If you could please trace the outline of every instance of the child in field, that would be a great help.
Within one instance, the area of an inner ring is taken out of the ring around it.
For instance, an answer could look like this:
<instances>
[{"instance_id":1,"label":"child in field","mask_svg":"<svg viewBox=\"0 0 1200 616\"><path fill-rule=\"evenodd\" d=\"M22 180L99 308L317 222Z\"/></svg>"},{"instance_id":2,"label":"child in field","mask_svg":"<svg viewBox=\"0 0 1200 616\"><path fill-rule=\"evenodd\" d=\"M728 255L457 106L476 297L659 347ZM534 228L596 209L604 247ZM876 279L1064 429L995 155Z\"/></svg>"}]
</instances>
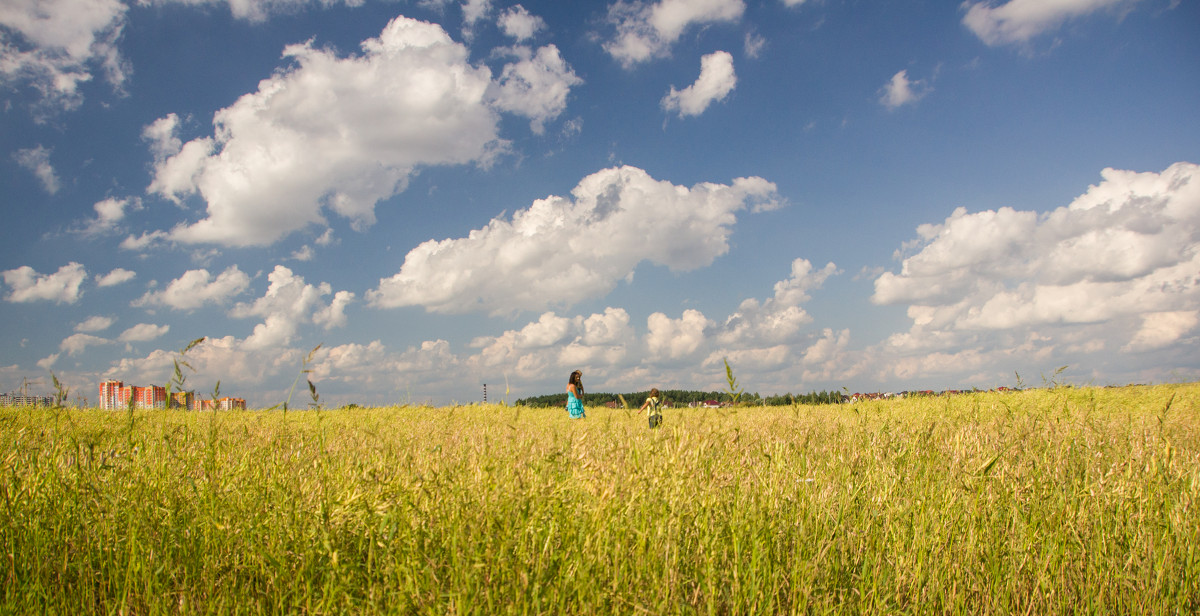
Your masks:
<instances>
[{"instance_id":1,"label":"child in field","mask_svg":"<svg viewBox=\"0 0 1200 616\"><path fill-rule=\"evenodd\" d=\"M661 402L657 388L652 388L648 397L638 411L649 409L648 415L649 427L653 429L657 428L660 424L662 419L661 408Z\"/></svg>"},{"instance_id":2,"label":"child in field","mask_svg":"<svg viewBox=\"0 0 1200 616\"><path fill-rule=\"evenodd\" d=\"M584 391L581 380L582 374L580 370L576 370L570 374L566 390L568 395L567 406L567 410L572 418L584 418L586 417L582 401L584 395Z\"/></svg>"}]
</instances>

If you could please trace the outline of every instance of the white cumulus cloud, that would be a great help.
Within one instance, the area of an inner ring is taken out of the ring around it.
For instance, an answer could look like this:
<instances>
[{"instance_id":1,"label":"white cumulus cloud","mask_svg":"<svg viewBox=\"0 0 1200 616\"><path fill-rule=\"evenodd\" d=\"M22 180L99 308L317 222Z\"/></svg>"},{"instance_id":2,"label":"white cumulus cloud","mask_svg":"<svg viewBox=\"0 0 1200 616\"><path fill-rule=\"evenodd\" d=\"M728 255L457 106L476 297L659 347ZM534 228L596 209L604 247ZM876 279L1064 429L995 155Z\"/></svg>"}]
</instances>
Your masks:
<instances>
[{"instance_id":1,"label":"white cumulus cloud","mask_svg":"<svg viewBox=\"0 0 1200 616\"><path fill-rule=\"evenodd\" d=\"M266 379L294 369L302 360L305 352L298 349L284 348L260 350L248 348L244 341L231 336L217 337L210 337L187 353L187 361L194 369L188 380L188 385L203 388L221 380L222 392L239 394L242 387L252 390L259 389ZM117 378L129 382L164 382L170 378L174 362L178 357L176 351L157 349L143 357L122 359L104 372L104 378ZM282 399L258 400L264 406L284 401Z\"/></svg>"},{"instance_id":2,"label":"white cumulus cloud","mask_svg":"<svg viewBox=\"0 0 1200 616\"><path fill-rule=\"evenodd\" d=\"M901 70L895 74L881 90L880 103L891 110L907 104L912 104L920 100L930 91L930 87L922 80L913 81L908 78L907 70Z\"/></svg>"},{"instance_id":3,"label":"white cumulus cloud","mask_svg":"<svg viewBox=\"0 0 1200 616\"><path fill-rule=\"evenodd\" d=\"M466 369L476 372L500 371L520 380L543 378L548 372L566 374L570 372L565 366L615 367L621 365L630 355L630 349L638 344L628 313L624 309L609 307L604 312L583 316L563 317L549 311L519 330L509 330L498 336L485 336L473 340L470 346L480 349L477 354L459 360Z\"/></svg>"},{"instance_id":4,"label":"white cumulus cloud","mask_svg":"<svg viewBox=\"0 0 1200 616\"><path fill-rule=\"evenodd\" d=\"M134 198L114 198L110 197L94 204L93 208L96 213L95 218L86 220L78 229L79 233L86 236L95 236L108 234L116 231L120 222L126 217L127 210L137 210L141 208L141 200Z\"/></svg>"},{"instance_id":5,"label":"white cumulus cloud","mask_svg":"<svg viewBox=\"0 0 1200 616\"><path fill-rule=\"evenodd\" d=\"M99 71L119 93L129 72L116 46L123 30L128 6L119 0L5 0L0 6L0 75L6 83L27 84L38 92L44 108L36 114L40 120L58 111L75 109L82 103L81 84L91 81Z\"/></svg>"},{"instance_id":6,"label":"white cumulus cloud","mask_svg":"<svg viewBox=\"0 0 1200 616\"><path fill-rule=\"evenodd\" d=\"M87 276L84 266L75 262L71 262L59 268L54 274L41 275L28 265L4 271L0 275L11 290L5 299L10 302L19 303L43 300L55 301L57 303L75 303L80 295L80 286Z\"/></svg>"},{"instance_id":7,"label":"white cumulus cloud","mask_svg":"<svg viewBox=\"0 0 1200 616\"><path fill-rule=\"evenodd\" d=\"M989 2L968 2L963 5L967 10L962 23L985 43L990 46L1025 42L1043 33L1056 29L1068 20L1085 16L1101 10L1126 8L1139 0L1010 0L999 5Z\"/></svg>"},{"instance_id":8,"label":"white cumulus cloud","mask_svg":"<svg viewBox=\"0 0 1200 616\"><path fill-rule=\"evenodd\" d=\"M180 120L177 114L172 113L160 118L143 128L142 137L149 145L156 161L160 163L168 158L177 154L181 151L183 144L178 135Z\"/></svg>"},{"instance_id":9,"label":"white cumulus cloud","mask_svg":"<svg viewBox=\"0 0 1200 616\"><path fill-rule=\"evenodd\" d=\"M702 183L689 188L654 179L642 169L628 166L602 170L583 179L569 197L553 196L535 201L529 208L514 213L510 219L495 218L486 227L472 231L467 237L422 243L407 254L400 271L366 294L370 304L377 307L424 306L428 311L454 313L480 311L501 314L568 304L603 295L645 261L684 271L706 266L728 250L728 241L739 210L777 202L776 185L757 177L735 179L730 185Z\"/></svg>"},{"instance_id":10,"label":"white cumulus cloud","mask_svg":"<svg viewBox=\"0 0 1200 616\"><path fill-rule=\"evenodd\" d=\"M791 265L791 277L774 285L774 296L762 302L754 298L744 300L736 312L727 318L718 339L722 344L748 346L752 344L771 346L780 342L793 342L804 326L812 322L812 318L800 305L810 299L809 292L823 285L824 281L839 271L832 262L815 272L807 259L795 259Z\"/></svg>"},{"instance_id":11,"label":"white cumulus cloud","mask_svg":"<svg viewBox=\"0 0 1200 616\"><path fill-rule=\"evenodd\" d=\"M155 230L157 231L145 232L138 236L130 235L123 240L119 246L122 250L144 251L152 247L163 245L169 241L169 235L166 231Z\"/></svg>"},{"instance_id":12,"label":"white cumulus cloud","mask_svg":"<svg viewBox=\"0 0 1200 616\"><path fill-rule=\"evenodd\" d=\"M372 390L392 393L396 397L385 399L385 403L411 403L407 387L418 386L425 391L447 391L452 389L463 366L461 358L452 353L448 341L438 339L423 342L394 352L377 340L365 345L353 343L318 349L311 367L311 376L315 383L350 383L355 391Z\"/></svg>"},{"instance_id":13,"label":"white cumulus cloud","mask_svg":"<svg viewBox=\"0 0 1200 616\"><path fill-rule=\"evenodd\" d=\"M1195 329L1200 320L1200 311L1194 310L1149 313L1143 316L1142 326L1133 337L1125 349L1137 351L1154 349L1164 347L1176 342L1186 334Z\"/></svg>"},{"instance_id":14,"label":"white cumulus cloud","mask_svg":"<svg viewBox=\"0 0 1200 616\"><path fill-rule=\"evenodd\" d=\"M1191 319L1200 297L1200 165L1179 162L1160 173L1104 169L1103 180L1068 205L1043 214L1006 208L970 214L961 207L941 224L921 226L919 251L903 260L899 273L886 272L876 279L872 301L881 304L907 304L912 330L889 339L890 347L909 350L943 348L1002 337L1065 348L1157 348L1178 342L1192 328Z\"/></svg>"},{"instance_id":15,"label":"white cumulus cloud","mask_svg":"<svg viewBox=\"0 0 1200 616\"><path fill-rule=\"evenodd\" d=\"M104 275L97 278L96 280L98 287L105 287L114 286L126 282L135 278L137 273L121 268L117 268Z\"/></svg>"},{"instance_id":16,"label":"white cumulus cloud","mask_svg":"<svg viewBox=\"0 0 1200 616\"><path fill-rule=\"evenodd\" d=\"M503 69L495 90L494 105L497 109L530 118L532 132L543 135L545 123L559 116L566 108L568 96L572 87L582 83L563 59L554 44L539 48L535 52L526 47L517 47L513 51L519 58L517 62L507 64Z\"/></svg>"},{"instance_id":17,"label":"white cumulus cloud","mask_svg":"<svg viewBox=\"0 0 1200 616\"><path fill-rule=\"evenodd\" d=\"M463 35L468 39L473 37L475 26L492 12L492 4L491 0L463 0L462 4L463 18Z\"/></svg>"},{"instance_id":18,"label":"white cumulus cloud","mask_svg":"<svg viewBox=\"0 0 1200 616\"><path fill-rule=\"evenodd\" d=\"M117 340L124 342L149 341L160 337L168 332L170 328L168 325L158 325L145 323L141 323L127 329L121 333Z\"/></svg>"},{"instance_id":19,"label":"white cumulus cloud","mask_svg":"<svg viewBox=\"0 0 1200 616\"><path fill-rule=\"evenodd\" d=\"M177 200L198 194L207 204L207 217L171 230L172 240L243 246L269 244L310 224L324 225L327 211L346 218L359 230L375 223L375 203L404 191L410 178L420 167L438 165L488 164L508 146L499 136L499 111L512 111L529 117L537 128L560 112L570 86L579 82L552 46L506 68L499 82L493 81L490 69L469 63L469 49L453 41L440 26L398 16L376 37L362 43L362 54L345 58L308 44L288 46L283 54L295 64L260 82L259 89L214 114L215 136L192 139L157 164L150 192ZM168 119L146 135L158 153L173 150L169 129L177 124ZM528 100L520 105L506 93L520 93Z\"/></svg>"},{"instance_id":20,"label":"white cumulus cloud","mask_svg":"<svg viewBox=\"0 0 1200 616\"><path fill-rule=\"evenodd\" d=\"M737 22L745 11L745 3L741 0L662 0L656 3L619 0L609 6L608 22L616 28L615 37L603 44L604 49L625 68L650 59L666 55L672 46L690 26L724 22Z\"/></svg>"},{"instance_id":21,"label":"white cumulus cloud","mask_svg":"<svg viewBox=\"0 0 1200 616\"><path fill-rule=\"evenodd\" d=\"M689 308L677 319L672 319L663 313L657 312L650 315L647 320L648 331L644 338L651 358L663 360L672 360L688 357L697 352L707 340L707 331L714 325L699 311Z\"/></svg>"},{"instance_id":22,"label":"white cumulus cloud","mask_svg":"<svg viewBox=\"0 0 1200 616\"><path fill-rule=\"evenodd\" d=\"M320 325L326 329L330 329L346 325L347 321L347 316L344 309L355 300L355 293L343 290L335 293L329 305L321 308L314 313L312 318L314 323Z\"/></svg>"},{"instance_id":23,"label":"white cumulus cloud","mask_svg":"<svg viewBox=\"0 0 1200 616\"><path fill-rule=\"evenodd\" d=\"M115 322L114 318L101 316L93 316L76 325L75 331L80 332L90 332L101 331L111 326Z\"/></svg>"},{"instance_id":24,"label":"white cumulus cloud","mask_svg":"<svg viewBox=\"0 0 1200 616\"><path fill-rule=\"evenodd\" d=\"M752 391L804 391L804 380L831 380L860 369L861 355L848 349L849 331L828 329L801 336L791 331L785 338L770 340L767 333L780 330L771 315L789 314L836 271L832 264L816 269L805 259L794 260L789 276L775 284L773 296L752 302L757 308L752 316L743 310L738 318L714 321L695 309L684 310L676 319L656 311L639 328L624 308L609 307L598 313L569 315L546 311L521 326L472 340L467 353L455 354L446 340L430 340L401 349L390 349L379 340L323 347L315 353L310 375L327 392L336 392L339 386L357 392L372 388L375 398L384 402L407 401L409 386L420 392L461 391L463 375L497 385L510 380L514 397L560 390L571 370L582 369L590 391L630 391L652 387L717 389L725 387L723 359L727 357ZM267 350L249 350L248 345L235 340L239 352L265 358ZM488 390L498 396L497 386Z\"/></svg>"},{"instance_id":25,"label":"white cumulus cloud","mask_svg":"<svg viewBox=\"0 0 1200 616\"><path fill-rule=\"evenodd\" d=\"M581 367L591 382L602 388L606 382L617 388L660 386L672 383L689 383L688 387L718 387L714 378L724 374L723 358L754 375L758 386L778 387L780 391L798 387L797 379L834 378L853 368L856 357L848 350L849 330L802 333L799 328L813 320L799 307L838 270L832 263L816 270L807 259L795 259L789 277L775 284L773 296L764 300L746 299L736 313L721 321L711 319L698 310L686 309L675 319L660 311L647 316L643 330L635 329L626 310L612 307L590 315L565 316L548 311L521 328L509 330L498 336L479 337L470 344L478 353L460 358L460 365L470 373L501 373L522 381L546 381L546 374L566 374Z\"/></svg>"},{"instance_id":26,"label":"white cumulus cloud","mask_svg":"<svg viewBox=\"0 0 1200 616\"><path fill-rule=\"evenodd\" d=\"M60 350L65 352L70 356L75 356L83 352L89 346L111 344L109 340L88 334L84 333L76 333L63 340L60 346Z\"/></svg>"},{"instance_id":27,"label":"white cumulus cloud","mask_svg":"<svg viewBox=\"0 0 1200 616\"><path fill-rule=\"evenodd\" d=\"M230 267L214 278L207 269L190 270L168 284L166 288L160 291L149 291L133 303L134 306L163 306L178 310L192 310L207 304L220 304L246 290L250 283L250 278L235 265Z\"/></svg>"},{"instance_id":28,"label":"white cumulus cloud","mask_svg":"<svg viewBox=\"0 0 1200 616\"><path fill-rule=\"evenodd\" d=\"M701 72L695 83L678 92L673 86L661 102L662 108L669 112L678 112L679 117L696 116L704 112L712 102L723 100L735 88L737 80L734 69L732 55L724 51L718 51L701 57Z\"/></svg>"},{"instance_id":29,"label":"white cumulus cloud","mask_svg":"<svg viewBox=\"0 0 1200 616\"><path fill-rule=\"evenodd\" d=\"M538 31L545 29L546 25L543 19L530 13L522 5L518 4L502 12L498 20L498 24L504 33L518 41L522 41L533 38Z\"/></svg>"},{"instance_id":30,"label":"white cumulus cloud","mask_svg":"<svg viewBox=\"0 0 1200 616\"><path fill-rule=\"evenodd\" d=\"M263 317L264 321L255 327L252 334L244 341L244 348L254 350L281 347L290 343L295 338L299 325L310 322L317 323L328 329L346 324L345 307L354 300L354 294L346 291L339 291L328 306L322 303L321 298L332 293L332 288L327 282L314 286L285 266L277 265L268 276L269 286L264 295L251 303L239 303L229 312L234 318Z\"/></svg>"}]
</instances>

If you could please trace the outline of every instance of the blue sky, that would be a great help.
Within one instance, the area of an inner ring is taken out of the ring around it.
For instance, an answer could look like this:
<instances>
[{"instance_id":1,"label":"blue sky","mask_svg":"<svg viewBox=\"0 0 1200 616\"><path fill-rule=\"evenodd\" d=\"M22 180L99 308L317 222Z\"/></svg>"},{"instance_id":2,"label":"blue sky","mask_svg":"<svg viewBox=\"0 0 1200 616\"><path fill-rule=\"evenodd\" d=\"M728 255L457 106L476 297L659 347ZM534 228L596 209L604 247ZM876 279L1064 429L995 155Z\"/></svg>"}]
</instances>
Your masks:
<instances>
[{"instance_id":1,"label":"blue sky","mask_svg":"<svg viewBox=\"0 0 1200 616\"><path fill-rule=\"evenodd\" d=\"M1099 0L869 3L832 0L663 0L652 2L285 0L17 0L0 7L0 201L9 225L0 252L0 390L54 375L93 403L100 379L165 384L177 351L199 336L208 340L190 352L189 386L241 396L259 407L282 401L312 348L311 376L326 403L456 402L519 397L560 391L576 368L590 391L723 388L726 357L747 390L763 393L964 388L1034 384L1069 365L1059 379L1099 385L1200 379L1200 121L1200 6L1169 0Z\"/></svg>"}]
</instances>

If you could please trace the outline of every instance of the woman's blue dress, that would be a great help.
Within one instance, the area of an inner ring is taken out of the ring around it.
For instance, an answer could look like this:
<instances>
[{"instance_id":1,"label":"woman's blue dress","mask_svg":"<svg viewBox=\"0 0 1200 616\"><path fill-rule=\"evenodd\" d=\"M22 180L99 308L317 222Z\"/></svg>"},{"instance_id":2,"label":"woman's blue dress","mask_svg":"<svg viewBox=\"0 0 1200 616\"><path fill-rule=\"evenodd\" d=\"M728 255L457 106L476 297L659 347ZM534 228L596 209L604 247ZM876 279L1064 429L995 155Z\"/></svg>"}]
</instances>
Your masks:
<instances>
[{"instance_id":1,"label":"woman's blue dress","mask_svg":"<svg viewBox=\"0 0 1200 616\"><path fill-rule=\"evenodd\" d=\"M580 400L575 395L573 392L568 392L568 397L567 408L571 417L574 418L584 418L585 416L584 408Z\"/></svg>"}]
</instances>

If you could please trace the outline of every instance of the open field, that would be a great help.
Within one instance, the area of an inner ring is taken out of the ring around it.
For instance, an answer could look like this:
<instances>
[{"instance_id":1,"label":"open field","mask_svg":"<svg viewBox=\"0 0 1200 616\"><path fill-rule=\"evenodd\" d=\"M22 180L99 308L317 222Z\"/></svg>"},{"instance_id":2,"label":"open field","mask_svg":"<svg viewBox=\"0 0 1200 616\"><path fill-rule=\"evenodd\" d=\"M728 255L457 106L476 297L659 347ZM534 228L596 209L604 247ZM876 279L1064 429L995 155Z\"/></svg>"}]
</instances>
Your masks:
<instances>
[{"instance_id":1,"label":"open field","mask_svg":"<svg viewBox=\"0 0 1200 616\"><path fill-rule=\"evenodd\" d=\"M664 429L649 431L643 415L592 407L587 420L571 421L562 410L479 406L214 413L1 409L0 613L481 613L785 613L1174 614L1200 611L1200 384L1116 388L1067 388L839 405L666 411Z\"/></svg>"}]
</instances>

